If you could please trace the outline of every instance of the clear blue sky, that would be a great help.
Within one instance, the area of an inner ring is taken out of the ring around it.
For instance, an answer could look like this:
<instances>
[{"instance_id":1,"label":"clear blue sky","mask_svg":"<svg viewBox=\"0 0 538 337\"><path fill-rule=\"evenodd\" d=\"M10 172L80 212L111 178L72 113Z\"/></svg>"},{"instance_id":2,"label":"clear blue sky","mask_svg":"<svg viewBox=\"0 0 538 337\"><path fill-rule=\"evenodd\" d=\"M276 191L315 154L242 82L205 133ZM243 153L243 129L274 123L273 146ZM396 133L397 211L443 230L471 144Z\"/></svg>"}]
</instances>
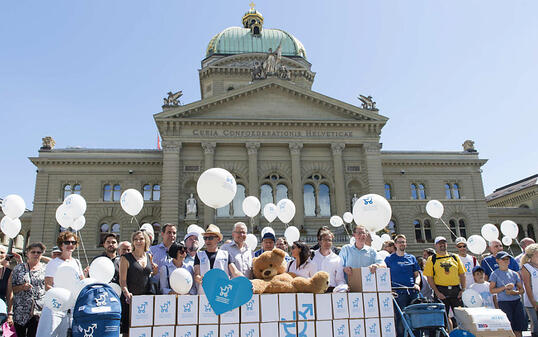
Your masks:
<instances>
[{"instance_id":1,"label":"clear blue sky","mask_svg":"<svg viewBox=\"0 0 538 337\"><path fill-rule=\"evenodd\" d=\"M538 152L536 148L538 57L538 1L527 1L283 1L256 1L256 7L265 17L264 27L285 29L304 43L313 71L317 72L313 90L356 105L358 93L373 95L382 114L390 118L382 134L383 150L439 150L460 151L464 139L473 139L481 157L490 160L483 168L485 192L538 172ZM13 193L20 194L32 209L36 169L26 157L37 155L43 136L54 136L57 147L80 146L91 148L155 148L157 131L151 115L160 111L163 96L170 90L184 90L183 103L199 100L198 70L210 38L226 27L239 26L250 1L107 1L61 1L1 1L0 6L0 124L2 132L0 197Z\"/></svg>"}]
</instances>

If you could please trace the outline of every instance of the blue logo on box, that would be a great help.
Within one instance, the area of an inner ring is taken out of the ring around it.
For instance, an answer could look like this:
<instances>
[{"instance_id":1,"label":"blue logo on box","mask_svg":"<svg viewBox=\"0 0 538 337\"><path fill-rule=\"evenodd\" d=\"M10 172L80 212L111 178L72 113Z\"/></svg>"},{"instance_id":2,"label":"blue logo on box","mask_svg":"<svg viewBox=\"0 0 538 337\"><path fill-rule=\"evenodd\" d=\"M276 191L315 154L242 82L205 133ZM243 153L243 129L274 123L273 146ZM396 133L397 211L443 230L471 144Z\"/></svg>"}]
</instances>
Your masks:
<instances>
[{"instance_id":1,"label":"blue logo on box","mask_svg":"<svg viewBox=\"0 0 538 337\"><path fill-rule=\"evenodd\" d=\"M342 298L341 298L337 300L337 309L343 309L343 303L344 299Z\"/></svg>"},{"instance_id":2,"label":"blue logo on box","mask_svg":"<svg viewBox=\"0 0 538 337\"><path fill-rule=\"evenodd\" d=\"M161 309L161 313L168 312L170 304L170 301L168 301L162 305L160 305Z\"/></svg>"},{"instance_id":3,"label":"blue logo on box","mask_svg":"<svg viewBox=\"0 0 538 337\"><path fill-rule=\"evenodd\" d=\"M147 312L146 311L146 307L148 303L146 300L145 302L144 302L139 306L137 308L139 314Z\"/></svg>"},{"instance_id":4,"label":"blue logo on box","mask_svg":"<svg viewBox=\"0 0 538 337\"><path fill-rule=\"evenodd\" d=\"M191 301L187 302L187 303L183 305L184 311L185 312L191 312L192 307L193 303L193 301Z\"/></svg>"}]
</instances>

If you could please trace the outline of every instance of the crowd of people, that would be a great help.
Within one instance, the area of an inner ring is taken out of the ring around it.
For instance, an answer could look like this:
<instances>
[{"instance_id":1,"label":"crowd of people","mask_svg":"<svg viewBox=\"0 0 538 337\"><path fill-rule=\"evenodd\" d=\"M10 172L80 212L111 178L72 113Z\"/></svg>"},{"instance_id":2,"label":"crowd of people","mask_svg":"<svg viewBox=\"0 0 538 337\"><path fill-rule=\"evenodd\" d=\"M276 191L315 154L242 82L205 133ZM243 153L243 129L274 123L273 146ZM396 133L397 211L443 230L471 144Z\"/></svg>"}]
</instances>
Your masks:
<instances>
[{"instance_id":1,"label":"crowd of people","mask_svg":"<svg viewBox=\"0 0 538 337\"><path fill-rule=\"evenodd\" d=\"M538 336L538 246L530 237L520 241L523 252L515 258L503 250L503 245L497 240L489 242L489 255L477 257L468 254L466 238L457 238L452 248L444 237L435 237L433 248L424 249L422 257L406 253L407 243L405 235L399 234L383 243L381 252L371 248L371 237L364 226L356 226L353 231L354 242L340 247L333 246L334 235L328 226L318 229L316 244L312 247L301 241L288 243L284 237L277 238L270 231L263 235L260 249L253 252L245 245L248 231L245 223L237 222L233 227L231 240L223 242L223 235L218 226L210 224L203 233L188 233L178 240L175 224L165 224L161 229L162 243L151 246L153 233L143 230L134 231L130 241L119 242L114 234L105 235L103 243L104 252L97 257L107 257L114 263L115 273L112 281L121 286L122 317L121 332L127 337L129 326L129 305L133 295L156 294L175 294L169 283L171 273L178 268L185 268L195 281L188 294L203 294L202 284L204 275L211 269L220 268L230 277L244 276L252 279L252 260L264 252L278 248L286 253L287 270L301 277L311 277L318 271L326 271L330 275L328 292L349 292L348 280L355 268L368 267L372 273L378 268L390 268L393 292L400 308L404 308L418 300L444 302L448 314L456 307L463 306L462 295L465 289L473 289L481 295L485 307L501 309L505 312L517 337L527 329L526 313L531 323L532 336ZM30 243L25 250L25 261L16 253L9 262L4 248L0 247L0 296L8 305L7 323L13 327L18 336L66 336L70 324L68 313L49 310L43 303L44 293L54 285L54 276L59 266L66 263L76 270L80 279L88 277L88 267L83 269L79 260L72 256L79 243L76 233L64 231L58 237L50 259L44 256L46 247L41 243ZM396 315L398 336L403 336L403 329L399 315ZM200 238L204 241L205 249L200 249ZM451 253L449 248L455 249L457 253Z\"/></svg>"}]
</instances>

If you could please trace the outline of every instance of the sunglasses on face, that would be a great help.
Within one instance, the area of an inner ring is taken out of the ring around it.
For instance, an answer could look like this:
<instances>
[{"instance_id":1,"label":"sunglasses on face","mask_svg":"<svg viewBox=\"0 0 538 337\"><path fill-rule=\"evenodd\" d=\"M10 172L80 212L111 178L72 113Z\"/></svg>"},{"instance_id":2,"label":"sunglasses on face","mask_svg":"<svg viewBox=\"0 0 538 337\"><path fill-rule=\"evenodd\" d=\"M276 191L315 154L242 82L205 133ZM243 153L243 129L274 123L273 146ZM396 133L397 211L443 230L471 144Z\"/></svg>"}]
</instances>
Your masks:
<instances>
[{"instance_id":1,"label":"sunglasses on face","mask_svg":"<svg viewBox=\"0 0 538 337\"><path fill-rule=\"evenodd\" d=\"M63 241L63 244L66 245L76 245L77 243L77 241L65 240L67 241Z\"/></svg>"},{"instance_id":2,"label":"sunglasses on face","mask_svg":"<svg viewBox=\"0 0 538 337\"><path fill-rule=\"evenodd\" d=\"M458 245L457 248L465 248L468 246L464 245Z\"/></svg>"},{"instance_id":3,"label":"sunglasses on face","mask_svg":"<svg viewBox=\"0 0 538 337\"><path fill-rule=\"evenodd\" d=\"M209 236L202 238L206 241L211 241L217 238L216 236Z\"/></svg>"},{"instance_id":4,"label":"sunglasses on face","mask_svg":"<svg viewBox=\"0 0 538 337\"><path fill-rule=\"evenodd\" d=\"M40 255L44 253L41 251L30 251L29 254L39 254Z\"/></svg>"}]
</instances>

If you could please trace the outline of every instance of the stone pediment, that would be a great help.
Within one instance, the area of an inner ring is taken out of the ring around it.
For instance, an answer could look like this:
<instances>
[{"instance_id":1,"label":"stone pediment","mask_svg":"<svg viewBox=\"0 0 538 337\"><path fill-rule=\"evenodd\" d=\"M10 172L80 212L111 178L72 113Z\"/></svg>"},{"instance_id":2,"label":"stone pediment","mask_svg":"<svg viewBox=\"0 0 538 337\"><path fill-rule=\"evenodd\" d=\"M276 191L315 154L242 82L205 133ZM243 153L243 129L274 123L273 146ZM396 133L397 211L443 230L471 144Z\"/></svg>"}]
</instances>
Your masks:
<instances>
[{"instance_id":1,"label":"stone pediment","mask_svg":"<svg viewBox=\"0 0 538 337\"><path fill-rule=\"evenodd\" d=\"M206 99L181 106L167 108L163 112L153 115L156 121L186 120L209 121L213 120L224 121L264 121L325 122L355 122L384 125L388 118L371 111L340 101L318 93L275 78L270 78L230 92L223 95L213 96Z\"/></svg>"}]
</instances>

